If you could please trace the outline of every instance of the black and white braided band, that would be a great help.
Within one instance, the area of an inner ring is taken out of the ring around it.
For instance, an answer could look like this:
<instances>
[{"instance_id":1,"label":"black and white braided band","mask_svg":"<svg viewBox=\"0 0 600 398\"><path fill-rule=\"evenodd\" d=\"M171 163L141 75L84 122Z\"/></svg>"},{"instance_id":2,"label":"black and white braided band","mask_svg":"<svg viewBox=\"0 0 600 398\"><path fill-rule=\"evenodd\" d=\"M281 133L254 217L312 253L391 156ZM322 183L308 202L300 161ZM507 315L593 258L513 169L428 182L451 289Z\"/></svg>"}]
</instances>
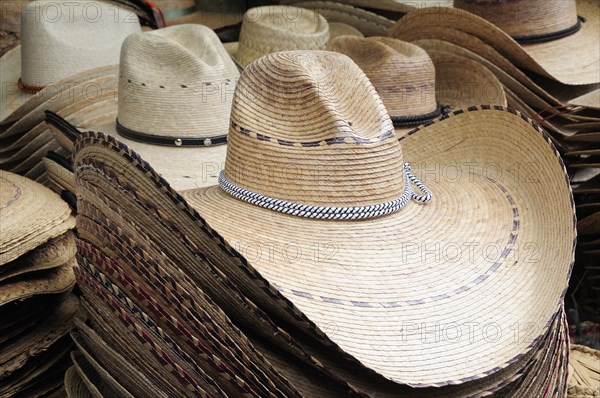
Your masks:
<instances>
[{"instance_id":1,"label":"black and white braided band","mask_svg":"<svg viewBox=\"0 0 600 398\"><path fill-rule=\"evenodd\" d=\"M430 201L432 194L413 174L408 163L404 163L404 180L405 190L402 196L395 200L375 205L349 207L319 206L295 203L270 197L244 188L227 179L223 170L219 176L219 186L230 195L240 200L259 206L284 213L303 217L321 219L353 220L358 219L374 218L395 212L403 208L411 199L423 203ZM411 183L423 194L417 195Z\"/></svg>"}]
</instances>

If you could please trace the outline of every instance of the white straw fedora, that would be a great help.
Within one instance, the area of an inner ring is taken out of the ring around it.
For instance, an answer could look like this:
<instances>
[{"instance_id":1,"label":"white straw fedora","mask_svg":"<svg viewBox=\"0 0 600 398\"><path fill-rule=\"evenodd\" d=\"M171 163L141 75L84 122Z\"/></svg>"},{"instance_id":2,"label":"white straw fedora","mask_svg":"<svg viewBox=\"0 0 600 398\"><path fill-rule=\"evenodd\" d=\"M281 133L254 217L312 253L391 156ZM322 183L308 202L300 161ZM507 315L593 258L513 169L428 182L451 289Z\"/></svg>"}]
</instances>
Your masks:
<instances>
[{"instance_id":1,"label":"white straw fedora","mask_svg":"<svg viewBox=\"0 0 600 398\"><path fill-rule=\"evenodd\" d=\"M334 38L328 45L328 49L347 55L363 70L381 97L390 115L398 134L437 118L451 108L460 108L478 104L493 104L506 106L506 97L501 83L486 67L474 61L458 56L441 52L429 54L421 48L413 44L388 37L380 37L360 38L347 36Z\"/></svg>"},{"instance_id":2,"label":"white straw fedora","mask_svg":"<svg viewBox=\"0 0 600 398\"><path fill-rule=\"evenodd\" d=\"M100 131L114 136L138 152L178 189L187 189L214 184L223 165L226 149L229 116L234 87L239 76L238 70L212 29L197 24L173 26L153 31L133 34L124 41L121 54L118 89L118 106L110 101L90 112L87 118L84 112L77 118L76 127L82 130ZM65 114L67 120L72 116Z\"/></svg>"},{"instance_id":3,"label":"white straw fedora","mask_svg":"<svg viewBox=\"0 0 600 398\"><path fill-rule=\"evenodd\" d=\"M22 13L22 44L7 53L0 59L0 69L2 73L1 100L3 105L0 114L0 122L9 122L13 113L43 88L85 70L104 65L117 64L122 41L130 34L140 31L140 24L135 14L105 2L86 0L79 2L56 2L48 0L38 0L27 4Z\"/></svg>"},{"instance_id":4,"label":"white straw fedora","mask_svg":"<svg viewBox=\"0 0 600 398\"><path fill-rule=\"evenodd\" d=\"M476 2L465 0L455 0L454 4L455 8L426 8L408 14L399 20L390 32L391 36L400 37L403 31L410 30L417 26L441 26L455 28L475 36L491 45L517 65L564 84L579 85L600 83L600 17L597 2L591 0L513 1L488 1Z\"/></svg>"},{"instance_id":5,"label":"white straw fedora","mask_svg":"<svg viewBox=\"0 0 600 398\"><path fill-rule=\"evenodd\" d=\"M466 383L490 376L522 357L546 332L563 299L573 260L575 233L573 200L564 165L543 131L527 117L499 106L481 106L457 111L411 133L399 142L385 107L364 73L346 55L317 51L294 51L267 55L252 63L241 75L233 100L226 164L217 186L187 191L183 195L199 215L202 224L228 253L217 257L228 265L222 268L251 301L286 324L338 348L389 380L418 387ZM515 325L531 325L534 331L525 338L514 338ZM518 164L522 167L518 178L512 171ZM413 163L415 174L405 162Z\"/></svg>"},{"instance_id":6,"label":"white straw fedora","mask_svg":"<svg viewBox=\"0 0 600 398\"><path fill-rule=\"evenodd\" d=\"M251 62L264 55L275 52L289 50L324 50L329 38L329 26L327 20L317 12L309 9L291 6L281 6L277 5L251 8L244 15L239 38L239 42L227 43L226 48L228 52L237 63L243 68L247 67Z\"/></svg>"}]
</instances>

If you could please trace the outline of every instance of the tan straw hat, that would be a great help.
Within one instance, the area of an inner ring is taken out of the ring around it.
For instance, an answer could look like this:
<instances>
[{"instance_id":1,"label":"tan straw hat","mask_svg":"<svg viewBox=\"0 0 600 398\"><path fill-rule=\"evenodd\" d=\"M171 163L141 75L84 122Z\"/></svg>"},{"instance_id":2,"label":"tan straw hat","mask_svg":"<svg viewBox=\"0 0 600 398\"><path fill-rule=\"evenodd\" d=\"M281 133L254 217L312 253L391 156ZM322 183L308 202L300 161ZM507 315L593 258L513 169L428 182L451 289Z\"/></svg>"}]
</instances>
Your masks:
<instances>
[{"instance_id":1,"label":"tan straw hat","mask_svg":"<svg viewBox=\"0 0 600 398\"><path fill-rule=\"evenodd\" d=\"M251 8L244 15L239 38L239 42L227 43L227 50L238 64L243 68L247 67L251 62L266 54L288 50L324 50L329 38L329 30L328 21L316 11L292 6L282 6L276 5Z\"/></svg>"},{"instance_id":2,"label":"tan straw hat","mask_svg":"<svg viewBox=\"0 0 600 398\"><path fill-rule=\"evenodd\" d=\"M188 24L174 26L153 31L133 34L124 41L121 55L118 88L119 101L118 106L111 100L99 107L92 103L94 109L79 113L74 125L83 130L100 131L114 136L136 150L178 189L187 189L214 184L223 164L226 148L228 121L234 89L239 73L235 65L214 32L205 26ZM68 113L62 112L67 120L71 117Z\"/></svg>"},{"instance_id":3,"label":"tan straw hat","mask_svg":"<svg viewBox=\"0 0 600 398\"><path fill-rule=\"evenodd\" d=\"M574 99L570 101L570 104L577 106L581 106L587 108L599 110L600 108L600 88L595 90Z\"/></svg>"},{"instance_id":4,"label":"tan straw hat","mask_svg":"<svg viewBox=\"0 0 600 398\"><path fill-rule=\"evenodd\" d=\"M575 233L573 200L562 160L540 128L526 117L498 106L485 106L459 110L409 134L399 142L394 138L392 122L373 86L358 66L342 54L316 51L268 54L249 66L240 77L234 98L226 163L217 186L184 192L184 196L211 230L229 249L229 264L222 269L254 303L286 323L340 349L390 381L420 387L467 383L492 375L525 355L546 332L563 299L573 259ZM527 340L513 338L512 326L532 324L536 328ZM522 165L525 175L510 174L515 165ZM273 248L268 255L260 255L267 246ZM415 174L405 162L415 165Z\"/></svg>"},{"instance_id":5,"label":"tan straw hat","mask_svg":"<svg viewBox=\"0 0 600 398\"><path fill-rule=\"evenodd\" d=\"M390 28L394 25L394 21L366 10L348 5L330 1L307 1L289 0L284 3L294 5L294 6L314 10L324 17L330 23L335 22L348 24L358 29L364 36L382 35L386 36Z\"/></svg>"},{"instance_id":6,"label":"tan straw hat","mask_svg":"<svg viewBox=\"0 0 600 398\"><path fill-rule=\"evenodd\" d=\"M12 113L20 106L24 104L37 92L47 86L87 69L118 63L119 53L122 41L130 34L140 31L139 19L131 12L127 12L106 2L86 0L72 4L47 0L38 0L28 4L23 8L22 21L22 44L4 55L0 60L0 69L2 73L2 87L0 93L3 105L0 115L0 122L10 120Z\"/></svg>"},{"instance_id":7,"label":"tan straw hat","mask_svg":"<svg viewBox=\"0 0 600 398\"><path fill-rule=\"evenodd\" d=\"M492 46L518 66L565 84L578 85L600 83L600 19L597 3L592 0L533 0L526 3L522 1L479 1L457 0L453 4L458 8L427 8L410 13L399 20L390 32L390 36L399 37L403 31L412 29L417 26L441 26L454 28L478 37Z\"/></svg>"},{"instance_id":8,"label":"tan straw hat","mask_svg":"<svg viewBox=\"0 0 600 398\"><path fill-rule=\"evenodd\" d=\"M388 37L372 37L365 39L353 37L339 37L330 41L327 49L347 55L363 70L381 97L390 115L395 127L402 130L428 122L448 111L448 107L459 108L477 104L494 104L506 106L506 99L502 85L494 75L481 64L459 56L438 52L430 54L416 45Z\"/></svg>"},{"instance_id":9,"label":"tan straw hat","mask_svg":"<svg viewBox=\"0 0 600 398\"><path fill-rule=\"evenodd\" d=\"M0 264L6 264L49 240L62 234L74 227L75 221L68 206L54 193L41 185L21 176L4 171L0 171L0 218L2 222L2 233L0 241Z\"/></svg>"}]
</instances>

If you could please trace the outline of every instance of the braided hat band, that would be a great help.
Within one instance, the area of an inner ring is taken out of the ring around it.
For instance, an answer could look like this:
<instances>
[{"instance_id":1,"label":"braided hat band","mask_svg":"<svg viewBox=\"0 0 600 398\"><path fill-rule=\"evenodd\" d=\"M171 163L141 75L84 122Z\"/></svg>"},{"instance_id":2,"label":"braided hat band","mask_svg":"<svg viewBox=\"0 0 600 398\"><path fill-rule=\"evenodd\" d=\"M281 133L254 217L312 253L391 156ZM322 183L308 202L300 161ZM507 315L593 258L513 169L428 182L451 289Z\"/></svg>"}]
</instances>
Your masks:
<instances>
[{"instance_id":1,"label":"braided hat band","mask_svg":"<svg viewBox=\"0 0 600 398\"><path fill-rule=\"evenodd\" d=\"M243 188L228 179L222 170L219 176L219 185L228 194L238 199L258 206L288 214L309 218L343 220L350 219L354 220L380 217L398 211L406 206L410 199L424 203L429 202L433 194L413 175L409 163L404 163L404 170L403 177L405 189L403 194L400 198L380 204L365 206L344 207L330 206L319 206L296 203L278 199ZM418 195L413 188L411 182L422 194Z\"/></svg>"}]
</instances>

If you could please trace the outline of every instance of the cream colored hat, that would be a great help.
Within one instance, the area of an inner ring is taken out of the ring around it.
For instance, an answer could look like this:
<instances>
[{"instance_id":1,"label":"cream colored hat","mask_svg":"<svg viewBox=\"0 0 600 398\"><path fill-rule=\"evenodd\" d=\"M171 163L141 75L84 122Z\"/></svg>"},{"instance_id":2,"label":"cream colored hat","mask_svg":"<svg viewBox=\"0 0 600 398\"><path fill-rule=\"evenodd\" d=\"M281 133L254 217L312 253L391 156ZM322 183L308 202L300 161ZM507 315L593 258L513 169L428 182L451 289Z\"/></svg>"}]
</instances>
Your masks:
<instances>
[{"instance_id":1,"label":"cream colored hat","mask_svg":"<svg viewBox=\"0 0 600 398\"><path fill-rule=\"evenodd\" d=\"M385 106L364 73L346 56L328 51L270 53L250 65L242 74L233 101L226 163L217 186L184 192L184 197L198 213L197 241L206 243L200 223L210 230L214 244L225 245L228 253L213 253L226 276L235 282L249 299L282 322L350 355L367 367L394 382L420 387L465 383L493 375L530 351L533 343L543 336L561 305L573 260L575 233L573 201L564 165L542 129L527 117L499 106L484 106L455 111L397 141ZM527 340L513 338L512 326L535 324L535 330ZM525 162L528 175L518 180L507 170ZM257 255L256 247L276 247L269 255ZM428 335L431 330L439 330L438 339Z\"/></svg>"},{"instance_id":2,"label":"cream colored hat","mask_svg":"<svg viewBox=\"0 0 600 398\"><path fill-rule=\"evenodd\" d=\"M250 9L244 15L240 35L239 42L230 43L226 44L227 50L238 64L243 68L247 67L251 62L264 55L275 52L289 50L324 50L329 38L329 28L327 20L321 15L315 11L291 6L264 6Z\"/></svg>"},{"instance_id":3,"label":"cream colored hat","mask_svg":"<svg viewBox=\"0 0 600 398\"><path fill-rule=\"evenodd\" d=\"M454 4L456 8L435 8L423 9L410 13L399 20L389 33L394 37L400 37L404 31L431 26L451 27L475 36L492 46L518 66L565 84L579 85L600 83L600 17L597 2L590 0L533 0L526 3L519 1L474 2L465 0L456 0Z\"/></svg>"},{"instance_id":4,"label":"cream colored hat","mask_svg":"<svg viewBox=\"0 0 600 398\"><path fill-rule=\"evenodd\" d=\"M479 104L494 104L506 106L506 98L501 84L495 76L481 64L462 57L444 53L429 54L421 48L413 44L386 37L372 37L365 39L353 37L338 37L329 42L328 49L347 55L360 66L380 95L390 115L395 127L402 130L428 122L448 111L448 107L459 108Z\"/></svg>"},{"instance_id":5,"label":"cream colored hat","mask_svg":"<svg viewBox=\"0 0 600 398\"><path fill-rule=\"evenodd\" d=\"M240 73L214 32L205 26L188 24L169 27L149 32L133 34L124 41L121 54L119 78L118 107L110 100L101 107L95 107L87 113L77 112L63 115L68 121L72 116L79 129L99 131L112 135L133 148L160 172L177 189L187 189L214 184L225 158L229 116L234 88Z\"/></svg>"},{"instance_id":6,"label":"cream colored hat","mask_svg":"<svg viewBox=\"0 0 600 398\"><path fill-rule=\"evenodd\" d=\"M87 0L71 3L46 0L38 0L27 4L22 13L21 45L5 54L0 60L0 68L2 75L1 99L3 104L0 116L0 123L12 121L12 113L26 103L41 89L84 70L104 65L117 64L122 41L130 34L140 31L140 25L136 15L105 2Z\"/></svg>"}]
</instances>

